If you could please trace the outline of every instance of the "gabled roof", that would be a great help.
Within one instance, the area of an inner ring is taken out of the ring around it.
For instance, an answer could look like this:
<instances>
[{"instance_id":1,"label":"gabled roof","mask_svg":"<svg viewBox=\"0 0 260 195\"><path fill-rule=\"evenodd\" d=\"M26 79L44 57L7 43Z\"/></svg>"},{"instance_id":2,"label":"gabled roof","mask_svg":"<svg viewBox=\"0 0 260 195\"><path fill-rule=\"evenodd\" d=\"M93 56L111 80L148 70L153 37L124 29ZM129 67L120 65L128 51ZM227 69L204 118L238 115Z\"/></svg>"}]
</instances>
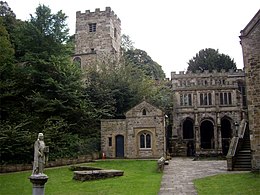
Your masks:
<instances>
[{"instance_id":1,"label":"gabled roof","mask_svg":"<svg viewBox=\"0 0 260 195\"><path fill-rule=\"evenodd\" d=\"M126 117L132 117L136 115L138 111L139 112L142 112L143 109L146 109L147 110L147 114L150 115L150 114L154 115L156 112L156 115L163 115L163 111L156 107L144 100L145 101L143 101L132 108L125 113Z\"/></svg>"},{"instance_id":2,"label":"gabled roof","mask_svg":"<svg viewBox=\"0 0 260 195\"><path fill-rule=\"evenodd\" d=\"M240 31L241 34L240 38L246 37L254 28L258 23L259 25L260 19L260 8L257 13L255 15L243 30Z\"/></svg>"}]
</instances>

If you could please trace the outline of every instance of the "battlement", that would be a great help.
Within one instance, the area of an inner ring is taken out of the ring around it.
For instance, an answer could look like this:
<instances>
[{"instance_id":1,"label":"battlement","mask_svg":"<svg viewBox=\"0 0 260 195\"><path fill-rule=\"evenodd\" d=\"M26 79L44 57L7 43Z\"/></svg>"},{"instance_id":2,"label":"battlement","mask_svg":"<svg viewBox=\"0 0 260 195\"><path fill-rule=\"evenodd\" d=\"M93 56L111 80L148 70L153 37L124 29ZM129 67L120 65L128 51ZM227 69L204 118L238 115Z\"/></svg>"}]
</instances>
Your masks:
<instances>
[{"instance_id":1,"label":"battlement","mask_svg":"<svg viewBox=\"0 0 260 195\"><path fill-rule=\"evenodd\" d=\"M194 73L191 71L186 71L188 72L183 71L179 71L179 73L176 73L176 71L171 72L171 78L173 79L182 78L199 77L206 77L213 76L211 77L226 76L244 76L244 70L240 69L234 70L235 69L230 69L227 71L226 72L223 68L221 71L214 70L211 72L208 71L210 70L203 70L205 71L199 70L198 70Z\"/></svg>"},{"instance_id":2,"label":"battlement","mask_svg":"<svg viewBox=\"0 0 260 195\"><path fill-rule=\"evenodd\" d=\"M89 11L91 10L86 10L83 14L81 11L77 11L76 14L76 18L87 18L99 16L100 17L111 17L118 21L121 25L121 20L119 18L110 7L106 7L104 11L101 11L100 8L96 8L94 12Z\"/></svg>"}]
</instances>

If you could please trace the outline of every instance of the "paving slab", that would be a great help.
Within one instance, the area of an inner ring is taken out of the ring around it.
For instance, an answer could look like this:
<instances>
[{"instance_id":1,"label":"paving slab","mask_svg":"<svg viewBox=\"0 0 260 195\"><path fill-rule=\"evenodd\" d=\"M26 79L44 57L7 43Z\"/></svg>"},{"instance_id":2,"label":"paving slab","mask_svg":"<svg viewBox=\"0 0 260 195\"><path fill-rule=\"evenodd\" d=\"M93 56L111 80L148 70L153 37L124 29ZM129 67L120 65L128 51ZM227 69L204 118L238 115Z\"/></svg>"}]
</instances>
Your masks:
<instances>
[{"instance_id":1,"label":"paving slab","mask_svg":"<svg viewBox=\"0 0 260 195\"><path fill-rule=\"evenodd\" d=\"M226 160L208 160L210 161L203 160L199 161L195 161L191 158L183 158L175 157L169 161L169 165L165 166L163 173L159 195L196 195L197 193L194 186L193 181L194 179L201 178L218 174L223 173L231 173L227 171L227 164Z\"/></svg>"}]
</instances>

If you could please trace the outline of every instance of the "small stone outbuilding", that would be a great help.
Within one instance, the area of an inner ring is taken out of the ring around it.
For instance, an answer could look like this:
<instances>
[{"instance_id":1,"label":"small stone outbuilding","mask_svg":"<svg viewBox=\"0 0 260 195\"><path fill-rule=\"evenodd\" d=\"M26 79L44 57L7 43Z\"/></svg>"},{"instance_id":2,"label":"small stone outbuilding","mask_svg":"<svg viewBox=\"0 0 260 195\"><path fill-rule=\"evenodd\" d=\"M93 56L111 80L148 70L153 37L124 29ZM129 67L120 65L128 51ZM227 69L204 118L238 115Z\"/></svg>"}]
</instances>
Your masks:
<instances>
[{"instance_id":1,"label":"small stone outbuilding","mask_svg":"<svg viewBox=\"0 0 260 195\"><path fill-rule=\"evenodd\" d=\"M105 119L101 120L101 151L105 154L107 158L158 158L165 155L166 148L165 147L165 116L163 111L145 101L144 101L131 109L125 114L126 118L124 119Z\"/></svg>"}]
</instances>

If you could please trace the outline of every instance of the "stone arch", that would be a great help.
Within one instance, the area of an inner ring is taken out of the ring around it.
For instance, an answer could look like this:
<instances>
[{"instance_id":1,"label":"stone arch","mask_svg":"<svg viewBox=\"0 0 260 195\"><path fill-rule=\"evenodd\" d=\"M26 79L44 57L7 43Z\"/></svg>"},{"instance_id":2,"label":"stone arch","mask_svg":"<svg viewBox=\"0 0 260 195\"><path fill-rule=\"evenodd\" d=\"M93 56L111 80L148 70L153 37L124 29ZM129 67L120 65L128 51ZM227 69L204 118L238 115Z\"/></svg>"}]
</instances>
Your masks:
<instances>
[{"instance_id":1,"label":"stone arch","mask_svg":"<svg viewBox=\"0 0 260 195\"><path fill-rule=\"evenodd\" d=\"M188 117L184 119L182 123L182 133L183 139L194 139L194 121L190 118Z\"/></svg>"},{"instance_id":2,"label":"stone arch","mask_svg":"<svg viewBox=\"0 0 260 195\"><path fill-rule=\"evenodd\" d=\"M145 108L142 110L142 115L146 115L147 112Z\"/></svg>"},{"instance_id":3,"label":"stone arch","mask_svg":"<svg viewBox=\"0 0 260 195\"><path fill-rule=\"evenodd\" d=\"M152 147L152 138L153 140L152 132L151 132L147 130L142 130L144 131L140 131L137 136L138 138L138 144L140 149L151 149Z\"/></svg>"},{"instance_id":4,"label":"stone arch","mask_svg":"<svg viewBox=\"0 0 260 195\"><path fill-rule=\"evenodd\" d=\"M73 61L80 69L81 67L81 59L78 55L77 57L74 57Z\"/></svg>"},{"instance_id":5,"label":"stone arch","mask_svg":"<svg viewBox=\"0 0 260 195\"><path fill-rule=\"evenodd\" d=\"M215 144L214 143L214 124L213 120L209 119L205 119L201 121L200 128L200 138L201 148L206 149L213 149Z\"/></svg>"},{"instance_id":6,"label":"stone arch","mask_svg":"<svg viewBox=\"0 0 260 195\"><path fill-rule=\"evenodd\" d=\"M221 131L222 147L222 152L225 156L227 154L229 149L230 141L232 137L232 119L226 116L222 117L224 118L221 118Z\"/></svg>"}]
</instances>

